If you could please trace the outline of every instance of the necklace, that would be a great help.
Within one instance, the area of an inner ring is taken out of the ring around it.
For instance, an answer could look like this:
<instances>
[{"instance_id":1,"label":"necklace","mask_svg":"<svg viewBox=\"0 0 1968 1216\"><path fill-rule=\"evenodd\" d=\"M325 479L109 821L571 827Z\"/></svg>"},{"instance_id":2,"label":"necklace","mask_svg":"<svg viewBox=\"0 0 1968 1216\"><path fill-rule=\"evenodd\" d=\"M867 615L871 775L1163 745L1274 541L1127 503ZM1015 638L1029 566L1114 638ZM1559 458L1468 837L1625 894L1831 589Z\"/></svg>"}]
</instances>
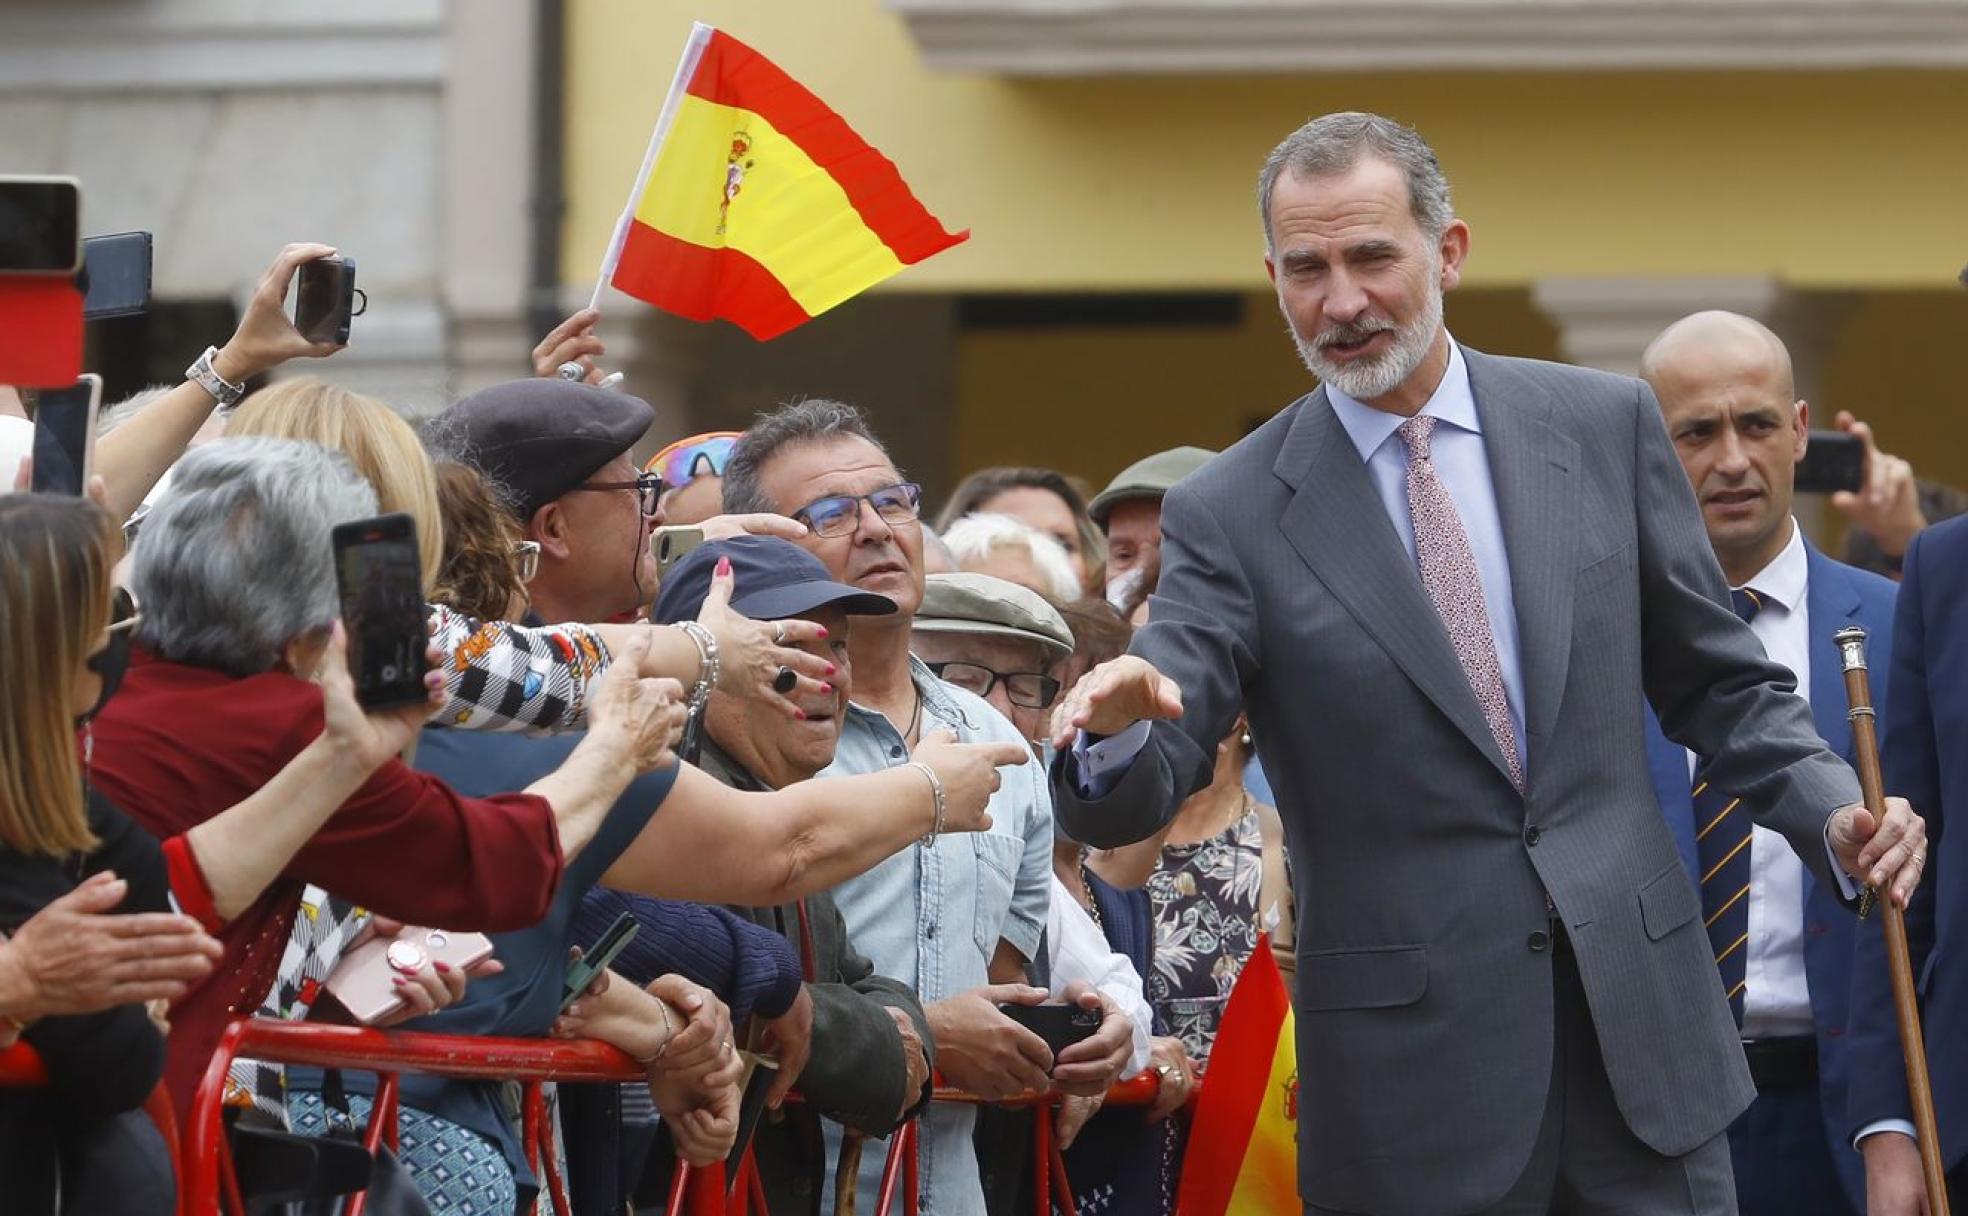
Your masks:
<instances>
[{"instance_id":1,"label":"necklace","mask_svg":"<svg viewBox=\"0 0 1968 1216\"><path fill-rule=\"evenodd\" d=\"M1099 910L1098 901L1095 895L1092 876L1088 863L1089 849L1082 844L1079 854L1078 865L1080 878L1085 895L1084 905L1094 924L1101 931L1102 937L1106 936L1104 922Z\"/></svg>"},{"instance_id":2,"label":"necklace","mask_svg":"<svg viewBox=\"0 0 1968 1216\"><path fill-rule=\"evenodd\" d=\"M905 745L912 748L920 741L920 728L924 704L924 699L920 690L912 684L912 689L915 693L915 701L910 722L904 734Z\"/></svg>"}]
</instances>

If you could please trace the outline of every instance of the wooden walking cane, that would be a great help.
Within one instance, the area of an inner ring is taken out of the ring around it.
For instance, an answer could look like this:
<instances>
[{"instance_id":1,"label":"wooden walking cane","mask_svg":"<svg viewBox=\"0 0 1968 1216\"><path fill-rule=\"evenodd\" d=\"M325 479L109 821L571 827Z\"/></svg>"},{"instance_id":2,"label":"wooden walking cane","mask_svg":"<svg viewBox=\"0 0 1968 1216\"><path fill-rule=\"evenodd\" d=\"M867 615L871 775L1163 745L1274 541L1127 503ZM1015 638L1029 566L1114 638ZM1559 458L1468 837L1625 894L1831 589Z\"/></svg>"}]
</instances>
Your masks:
<instances>
[{"instance_id":1,"label":"wooden walking cane","mask_svg":"<svg viewBox=\"0 0 1968 1216\"><path fill-rule=\"evenodd\" d=\"M1916 998L1904 912L1888 898L1883 912L1890 974L1915 1128L1925 1181L1930 1216L1948 1216L1949 1206L1924 1042ZM1865 805L1877 825L1885 816L1883 784L1865 651L1866 629L1853 626L1838 630L1833 639L1841 653L1855 757ZM1877 895L1869 885L1862 896L1860 914L1863 919Z\"/></svg>"}]
</instances>

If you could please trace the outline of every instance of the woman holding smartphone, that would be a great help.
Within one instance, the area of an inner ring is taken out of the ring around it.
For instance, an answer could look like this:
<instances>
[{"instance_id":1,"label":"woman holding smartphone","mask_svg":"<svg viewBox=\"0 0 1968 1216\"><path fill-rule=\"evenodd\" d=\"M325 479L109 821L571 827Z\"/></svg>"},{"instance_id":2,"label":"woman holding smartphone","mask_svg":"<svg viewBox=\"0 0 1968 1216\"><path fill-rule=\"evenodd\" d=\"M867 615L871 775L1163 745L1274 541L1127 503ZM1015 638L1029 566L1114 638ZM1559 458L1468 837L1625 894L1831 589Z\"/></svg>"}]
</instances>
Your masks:
<instances>
[{"instance_id":1,"label":"woman holding smartphone","mask_svg":"<svg viewBox=\"0 0 1968 1216\"><path fill-rule=\"evenodd\" d=\"M339 803L413 735L432 704L367 715L356 706L336 636L323 674L324 726L318 737L260 791L191 830L158 842L87 784L92 720L117 690L138 616L133 603L108 580L121 541L106 510L86 499L40 495L0 495L0 668L9 674L0 685L0 929L13 934L55 901L123 894L115 908L133 933L144 932L159 971L197 977L209 971L221 948L198 925L215 928L255 900ZM51 1081L46 1089L0 1089L0 1175L27 1210L62 1211L170 1211L174 1184L162 1141L138 1110L162 1072L166 1000L36 1019L17 1009L0 1018L0 1046L20 1038L40 1052ZM174 996L189 986L181 980L160 987ZM174 904L197 918L172 915Z\"/></svg>"}]
</instances>

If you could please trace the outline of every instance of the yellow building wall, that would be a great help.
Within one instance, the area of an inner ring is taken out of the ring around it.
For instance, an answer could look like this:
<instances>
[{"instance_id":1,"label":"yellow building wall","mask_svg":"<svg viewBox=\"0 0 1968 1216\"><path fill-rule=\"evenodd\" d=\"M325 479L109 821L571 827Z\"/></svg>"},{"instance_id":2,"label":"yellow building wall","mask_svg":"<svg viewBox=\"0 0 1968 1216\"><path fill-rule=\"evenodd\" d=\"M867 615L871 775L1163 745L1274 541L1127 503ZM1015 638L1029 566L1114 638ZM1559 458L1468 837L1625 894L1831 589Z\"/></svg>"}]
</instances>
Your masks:
<instances>
[{"instance_id":1,"label":"yellow building wall","mask_svg":"<svg viewBox=\"0 0 1968 1216\"><path fill-rule=\"evenodd\" d=\"M568 283L589 283L629 190L692 17L717 24L774 58L895 160L926 203L948 223L973 229L972 241L899 275L890 290L1247 289L1261 286L1261 248L1251 193L1257 168L1272 144L1308 116L1335 109L1371 108L1416 124L1436 146L1476 237L1467 280L1472 286L1519 286L1548 275L1776 275L1804 288L1944 286L1961 266L1968 179L1959 132L1968 128L1968 73L1413 74L1038 80L927 71L900 19L871 0L570 0L565 161L569 198L562 262Z\"/></svg>"}]
</instances>

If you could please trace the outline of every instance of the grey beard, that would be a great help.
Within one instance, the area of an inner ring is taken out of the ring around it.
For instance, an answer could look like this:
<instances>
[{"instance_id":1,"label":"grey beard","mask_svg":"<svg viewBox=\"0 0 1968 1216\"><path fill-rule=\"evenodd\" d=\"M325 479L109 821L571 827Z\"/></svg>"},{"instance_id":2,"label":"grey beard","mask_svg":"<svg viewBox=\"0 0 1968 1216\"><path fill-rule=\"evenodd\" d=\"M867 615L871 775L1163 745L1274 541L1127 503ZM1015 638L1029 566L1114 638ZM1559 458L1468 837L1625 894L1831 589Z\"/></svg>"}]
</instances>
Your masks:
<instances>
[{"instance_id":1,"label":"grey beard","mask_svg":"<svg viewBox=\"0 0 1968 1216\"><path fill-rule=\"evenodd\" d=\"M1431 289L1423 311L1408 326L1397 328L1393 345L1379 358L1340 364L1329 360L1321 350L1291 329L1294 342L1306 367L1322 382L1356 400L1369 401L1391 392L1411 376L1424 360L1442 323L1443 295L1438 285Z\"/></svg>"}]
</instances>

